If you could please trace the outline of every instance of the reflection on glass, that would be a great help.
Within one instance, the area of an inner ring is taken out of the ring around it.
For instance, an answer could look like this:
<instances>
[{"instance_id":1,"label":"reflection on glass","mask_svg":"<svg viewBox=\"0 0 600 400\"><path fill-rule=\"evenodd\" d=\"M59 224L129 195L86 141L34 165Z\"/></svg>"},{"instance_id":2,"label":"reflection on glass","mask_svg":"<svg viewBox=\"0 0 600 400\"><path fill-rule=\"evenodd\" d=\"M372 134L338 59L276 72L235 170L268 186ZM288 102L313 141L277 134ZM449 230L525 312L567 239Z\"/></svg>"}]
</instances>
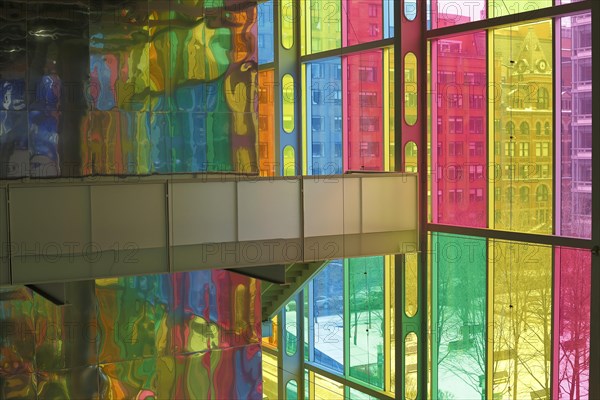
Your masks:
<instances>
[{"instance_id":1,"label":"reflection on glass","mask_svg":"<svg viewBox=\"0 0 600 400\"><path fill-rule=\"evenodd\" d=\"M383 9L381 0L353 0L351 1L342 1L342 8L345 20L343 36L343 46L349 46L383 39L384 30L382 25L383 21Z\"/></svg>"},{"instance_id":2,"label":"reflection on glass","mask_svg":"<svg viewBox=\"0 0 600 400\"><path fill-rule=\"evenodd\" d=\"M383 389L384 379L384 348L383 344L385 327L384 320L384 275L383 267L384 261L383 257L347 259L347 264L349 280L349 319L348 323L349 337L349 348L350 376L369 384Z\"/></svg>"},{"instance_id":3,"label":"reflection on glass","mask_svg":"<svg viewBox=\"0 0 600 400\"><path fill-rule=\"evenodd\" d=\"M269 0L258 4L258 62L262 64L262 63L274 62L274 23L273 0Z\"/></svg>"},{"instance_id":4,"label":"reflection on glass","mask_svg":"<svg viewBox=\"0 0 600 400\"><path fill-rule=\"evenodd\" d=\"M306 0L299 3L304 3L305 27L305 40L304 47L307 54L340 48L342 43L341 26L342 15L341 2L338 0L334 1L328 0Z\"/></svg>"},{"instance_id":5,"label":"reflection on glass","mask_svg":"<svg viewBox=\"0 0 600 400\"><path fill-rule=\"evenodd\" d=\"M584 399L588 397L590 375L589 371L590 351L590 308L591 286L591 253L587 250L580 250L565 248L556 248L555 253L555 269L559 300L554 312L555 322L558 318L558 331L555 340L555 355L554 392L560 398Z\"/></svg>"},{"instance_id":6,"label":"reflection on glass","mask_svg":"<svg viewBox=\"0 0 600 400\"><path fill-rule=\"evenodd\" d=\"M293 147L288 145L284 147L283 152L283 176L296 176L295 150Z\"/></svg>"},{"instance_id":7,"label":"reflection on glass","mask_svg":"<svg viewBox=\"0 0 600 400\"><path fill-rule=\"evenodd\" d=\"M405 55L404 62L405 69L404 72L405 97L404 108L404 117L407 124L413 126L417 120L418 105L417 82L418 71L417 68L417 59L414 53L410 52Z\"/></svg>"},{"instance_id":8,"label":"reflection on glass","mask_svg":"<svg viewBox=\"0 0 600 400\"><path fill-rule=\"evenodd\" d=\"M314 385L315 389L314 398L316 400L321 400L344 399L344 385L317 374L314 374Z\"/></svg>"},{"instance_id":9,"label":"reflection on glass","mask_svg":"<svg viewBox=\"0 0 600 400\"><path fill-rule=\"evenodd\" d=\"M344 58L342 67L343 85L347 97L344 99L346 120L343 126L344 134L348 141L346 156L347 170L363 170L382 171L384 166L383 159L383 101L382 88L383 50L375 50L351 55Z\"/></svg>"},{"instance_id":10,"label":"reflection on glass","mask_svg":"<svg viewBox=\"0 0 600 400\"><path fill-rule=\"evenodd\" d=\"M294 11L295 9L294 0L280 0L281 14L281 45L286 49L291 49L294 44L294 23L296 16Z\"/></svg>"},{"instance_id":11,"label":"reflection on glass","mask_svg":"<svg viewBox=\"0 0 600 400\"><path fill-rule=\"evenodd\" d=\"M435 330L433 345L433 359L438 361L433 367L438 380L434 382L433 392L440 398L486 398L485 394L486 346L486 239L434 233L432 237L433 255L432 265L434 302L433 307L433 326Z\"/></svg>"},{"instance_id":12,"label":"reflection on glass","mask_svg":"<svg viewBox=\"0 0 600 400\"><path fill-rule=\"evenodd\" d=\"M418 253L406 253L404 262L405 264L404 282L405 304L405 313L408 318L415 316L418 310Z\"/></svg>"},{"instance_id":13,"label":"reflection on glass","mask_svg":"<svg viewBox=\"0 0 600 400\"><path fill-rule=\"evenodd\" d=\"M466 35L456 36L432 42L431 55L431 76L430 83L432 87L428 110L431 115L431 171L433 179L431 183L433 222L460 226L483 227L487 226L487 166L486 133L487 93L486 52L486 32L479 31ZM463 62L466 57L470 62Z\"/></svg>"},{"instance_id":14,"label":"reflection on glass","mask_svg":"<svg viewBox=\"0 0 600 400\"><path fill-rule=\"evenodd\" d=\"M295 300L291 300L285 307L285 351L288 356L292 356L296 354L298 346L298 328L296 316L297 312L297 305Z\"/></svg>"},{"instance_id":15,"label":"reflection on glass","mask_svg":"<svg viewBox=\"0 0 600 400\"><path fill-rule=\"evenodd\" d=\"M283 103L282 118L282 124L283 128L286 133L291 133L295 128L295 86L294 79L290 74L285 74L282 79L282 99Z\"/></svg>"},{"instance_id":16,"label":"reflection on glass","mask_svg":"<svg viewBox=\"0 0 600 400\"><path fill-rule=\"evenodd\" d=\"M561 177L559 188L561 205L557 212L560 223L557 229L561 235L591 239L592 167L592 62L591 13L565 17L560 19L561 38L556 45L556 52L560 49L561 63L561 98L557 105L560 110L561 120L557 129L556 142L562 143L560 172ZM544 91L540 99L546 108L551 107L550 99ZM547 134L540 124L540 136Z\"/></svg>"},{"instance_id":17,"label":"reflection on glass","mask_svg":"<svg viewBox=\"0 0 600 400\"><path fill-rule=\"evenodd\" d=\"M333 260L313 279L313 315L314 355L314 362L342 374L344 373L343 363L344 359L344 299L343 295L344 285L344 272L342 260Z\"/></svg>"},{"instance_id":18,"label":"reflection on glass","mask_svg":"<svg viewBox=\"0 0 600 400\"><path fill-rule=\"evenodd\" d=\"M550 376L552 360L551 348L552 334L552 248L531 244L490 240L487 258L494 261L489 266L490 276L493 280L493 299L489 299L493 314L492 328L493 354L489 367L491 370L493 397L501 399L540 398L550 398Z\"/></svg>"},{"instance_id":19,"label":"reflection on glass","mask_svg":"<svg viewBox=\"0 0 600 400\"><path fill-rule=\"evenodd\" d=\"M418 395L418 374L419 370L418 365L418 354L417 350L418 346L418 336L413 332L406 335L404 343L405 371L405 399L415 400Z\"/></svg>"},{"instance_id":20,"label":"reflection on glass","mask_svg":"<svg viewBox=\"0 0 600 400\"><path fill-rule=\"evenodd\" d=\"M405 165L405 172L417 173L418 169L418 149L416 143L409 141L405 146L405 159L404 157Z\"/></svg>"},{"instance_id":21,"label":"reflection on glass","mask_svg":"<svg viewBox=\"0 0 600 400\"><path fill-rule=\"evenodd\" d=\"M493 81L497 94L503 100L492 102L491 115L495 122L490 133L494 146L494 163L495 167L493 185L490 189L490 218L493 228L515 231L551 234L553 225L552 205L553 201L553 140L551 130L553 117L552 104L553 83L552 40L552 21L543 21L494 30L492 36L493 57L491 66L494 73ZM534 133L529 129L523 129L524 126L542 127Z\"/></svg>"},{"instance_id":22,"label":"reflection on glass","mask_svg":"<svg viewBox=\"0 0 600 400\"><path fill-rule=\"evenodd\" d=\"M259 89L259 109L258 113L259 123L258 135L259 163L259 168L261 176L273 176L275 173L275 131L274 106L274 70L259 71L258 77Z\"/></svg>"},{"instance_id":23,"label":"reflection on glass","mask_svg":"<svg viewBox=\"0 0 600 400\"><path fill-rule=\"evenodd\" d=\"M263 399L274 400L278 399L278 365L277 356L263 351L262 356L262 370L263 392Z\"/></svg>"},{"instance_id":24,"label":"reflection on glass","mask_svg":"<svg viewBox=\"0 0 600 400\"><path fill-rule=\"evenodd\" d=\"M306 64L307 90L305 95L306 107L306 119L308 170L308 175L326 175L341 174L343 169L342 158L343 152L342 129L343 124L342 113L342 67L340 58L336 57Z\"/></svg>"}]
</instances>

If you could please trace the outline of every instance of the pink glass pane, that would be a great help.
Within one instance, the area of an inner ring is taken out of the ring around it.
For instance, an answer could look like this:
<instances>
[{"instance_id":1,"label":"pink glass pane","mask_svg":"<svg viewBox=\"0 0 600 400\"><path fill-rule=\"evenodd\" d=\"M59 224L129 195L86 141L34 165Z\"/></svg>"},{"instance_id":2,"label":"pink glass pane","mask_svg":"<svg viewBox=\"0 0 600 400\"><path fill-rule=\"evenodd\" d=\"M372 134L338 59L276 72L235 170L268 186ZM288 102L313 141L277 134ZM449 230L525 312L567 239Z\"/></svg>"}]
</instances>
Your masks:
<instances>
[{"instance_id":1,"label":"pink glass pane","mask_svg":"<svg viewBox=\"0 0 600 400\"><path fill-rule=\"evenodd\" d=\"M561 54L561 80L560 97L556 95L561 112L557 114L557 145L559 142L560 163L557 162L557 175L563 177L560 181L560 205L557 210L561 235L584 238L591 238L592 170L592 59L591 12L560 18L561 38L558 42L556 51Z\"/></svg>"},{"instance_id":2,"label":"pink glass pane","mask_svg":"<svg viewBox=\"0 0 600 400\"><path fill-rule=\"evenodd\" d=\"M342 9L344 17L342 23L343 35L342 37L344 46L348 46L382 39L384 31L383 24L383 5L381 0L342 0Z\"/></svg>"},{"instance_id":3,"label":"pink glass pane","mask_svg":"<svg viewBox=\"0 0 600 400\"><path fill-rule=\"evenodd\" d=\"M383 170L383 106L382 73L383 69L382 50L376 50L361 53L343 58L342 64L343 85L346 89L343 101L346 118L346 123L344 127L345 153L346 157L345 170L368 170L379 171Z\"/></svg>"},{"instance_id":4,"label":"pink glass pane","mask_svg":"<svg viewBox=\"0 0 600 400\"><path fill-rule=\"evenodd\" d=\"M591 253L587 250L580 250L564 248L557 248L555 252L556 270L555 284L557 288L558 307L555 307L555 321L558 334L555 338L555 346L554 365L558 366L555 371L554 384L554 391L556 398L569 399L587 399L589 384L590 328L591 263Z\"/></svg>"},{"instance_id":5,"label":"pink glass pane","mask_svg":"<svg viewBox=\"0 0 600 400\"><path fill-rule=\"evenodd\" d=\"M486 32L476 32L471 34L441 39L432 43L432 94L431 103L432 125L432 164L433 221L439 223L475 227L486 227L487 196L486 162L486 134L487 130L486 103L487 76L486 71Z\"/></svg>"},{"instance_id":6,"label":"pink glass pane","mask_svg":"<svg viewBox=\"0 0 600 400\"><path fill-rule=\"evenodd\" d=\"M430 27L434 29L474 21L478 21L486 18L486 0L431 0L430 5L431 23Z\"/></svg>"}]
</instances>

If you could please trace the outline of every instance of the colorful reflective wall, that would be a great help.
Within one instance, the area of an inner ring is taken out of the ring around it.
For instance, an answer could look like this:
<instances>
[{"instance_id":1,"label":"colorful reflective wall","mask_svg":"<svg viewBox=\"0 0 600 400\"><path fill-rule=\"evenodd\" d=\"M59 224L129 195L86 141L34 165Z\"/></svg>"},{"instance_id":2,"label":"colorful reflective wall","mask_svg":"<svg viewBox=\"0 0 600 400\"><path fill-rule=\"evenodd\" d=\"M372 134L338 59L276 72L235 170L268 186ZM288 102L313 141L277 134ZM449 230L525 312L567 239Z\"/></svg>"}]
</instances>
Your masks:
<instances>
[{"instance_id":1,"label":"colorful reflective wall","mask_svg":"<svg viewBox=\"0 0 600 400\"><path fill-rule=\"evenodd\" d=\"M0 89L0 178L106 175L135 175L214 171L254 172L258 170L256 148L257 126L257 3L230 0L215 2L172 0L150 1L85 1L80 2L3 1L0 15Z\"/></svg>"},{"instance_id":2,"label":"colorful reflective wall","mask_svg":"<svg viewBox=\"0 0 600 400\"><path fill-rule=\"evenodd\" d=\"M255 280L225 271L212 270L170 275L135 277L71 283L66 286L69 305L57 307L25 288L1 289L0 322L2 329L0 349L0 392L2 398L34 399L38 398L159 399L261 399L261 331L260 284Z\"/></svg>"}]
</instances>

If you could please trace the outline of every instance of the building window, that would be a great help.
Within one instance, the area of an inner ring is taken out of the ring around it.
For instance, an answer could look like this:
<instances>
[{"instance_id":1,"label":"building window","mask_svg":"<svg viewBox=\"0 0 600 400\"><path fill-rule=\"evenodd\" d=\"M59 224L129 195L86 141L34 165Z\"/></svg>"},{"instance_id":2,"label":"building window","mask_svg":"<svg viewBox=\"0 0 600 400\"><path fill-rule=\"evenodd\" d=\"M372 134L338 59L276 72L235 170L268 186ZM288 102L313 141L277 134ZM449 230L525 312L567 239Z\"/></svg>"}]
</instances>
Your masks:
<instances>
[{"instance_id":1,"label":"building window","mask_svg":"<svg viewBox=\"0 0 600 400\"><path fill-rule=\"evenodd\" d=\"M529 124L526 122L522 122L520 125L520 133L523 135L529 135Z\"/></svg>"},{"instance_id":2,"label":"building window","mask_svg":"<svg viewBox=\"0 0 600 400\"><path fill-rule=\"evenodd\" d=\"M469 120L469 132L473 134L479 134L483 133L484 127L483 128L484 123L482 117L471 117Z\"/></svg>"},{"instance_id":3,"label":"building window","mask_svg":"<svg viewBox=\"0 0 600 400\"><path fill-rule=\"evenodd\" d=\"M366 91L361 91L363 92L359 92L359 103L361 106L368 107L376 107L377 105L377 94L376 92Z\"/></svg>"},{"instance_id":4,"label":"building window","mask_svg":"<svg viewBox=\"0 0 600 400\"><path fill-rule=\"evenodd\" d=\"M463 132L463 118L461 117L449 117L449 133L452 134L462 134Z\"/></svg>"},{"instance_id":5,"label":"building window","mask_svg":"<svg viewBox=\"0 0 600 400\"><path fill-rule=\"evenodd\" d=\"M548 90L545 88L540 88L539 90L538 88L537 108L540 109L546 109L550 108L550 99Z\"/></svg>"},{"instance_id":6,"label":"building window","mask_svg":"<svg viewBox=\"0 0 600 400\"><path fill-rule=\"evenodd\" d=\"M542 184L537 187L536 192L536 198L537 202L548 201L549 197L548 188L547 186Z\"/></svg>"},{"instance_id":7,"label":"building window","mask_svg":"<svg viewBox=\"0 0 600 400\"><path fill-rule=\"evenodd\" d=\"M322 157L324 153L324 148L323 143L319 142L313 142L312 145L312 156L315 157Z\"/></svg>"},{"instance_id":8,"label":"building window","mask_svg":"<svg viewBox=\"0 0 600 400\"><path fill-rule=\"evenodd\" d=\"M360 130L366 132L374 132L379 130L379 118L377 117L369 116L363 117L361 116L359 121L360 125Z\"/></svg>"},{"instance_id":9,"label":"building window","mask_svg":"<svg viewBox=\"0 0 600 400\"><path fill-rule=\"evenodd\" d=\"M368 28L369 36L373 37L377 37L379 33L379 25L377 24L369 24L369 30Z\"/></svg>"},{"instance_id":10,"label":"building window","mask_svg":"<svg viewBox=\"0 0 600 400\"><path fill-rule=\"evenodd\" d=\"M542 131L541 124L540 122L536 122L536 134L537 136L541 136Z\"/></svg>"},{"instance_id":11,"label":"building window","mask_svg":"<svg viewBox=\"0 0 600 400\"><path fill-rule=\"evenodd\" d=\"M514 157L515 153L515 143L513 142L505 142L504 145L504 155L508 157Z\"/></svg>"},{"instance_id":12,"label":"building window","mask_svg":"<svg viewBox=\"0 0 600 400\"><path fill-rule=\"evenodd\" d=\"M323 129L323 117L317 116L313 116L311 119L311 127L312 131L322 131Z\"/></svg>"},{"instance_id":13,"label":"building window","mask_svg":"<svg viewBox=\"0 0 600 400\"><path fill-rule=\"evenodd\" d=\"M313 88L312 93L312 104L315 105L321 104L322 100L322 91L317 89L315 91Z\"/></svg>"},{"instance_id":14,"label":"building window","mask_svg":"<svg viewBox=\"0 0 600 400\"><path fill-rule=\"evenodd\" d=\"M528 203L529 201L529 196L530 190L528 186L524 186L519 189L520 198L520 202L523 203Z\"/></svg>"},{"instance_id":15,"label":"building window","mask_svg":"<svg viewBox=\"0 0 600 400\"><path fill-rule=\"evenodd\" d=\"M484 179L484 169L483 165L470 165L469 168L469 179L470 181L474 181Z\"/></svg>"},{"instance_id":16,"label":"building window","mask_svg":"<svg viewBox=\"0 0 600 400\"><path fill-rule=\"evenodd\" d=\"M482 109L484 106L484 96L482 95L470 95L469 98L469 104L470 108L475 109Z\"/></svg>"},{"instance_id":17,"label":"building window","mask_svg":"<svg viewBox=\"0 0 600 400\"><path fill-rule=\"evenodd\" d=\"M379 142L361 142L360 145L360 153L361 157L379 157L380 151L380 146Z\"/></svg>"},{"instance_id":18,"label":"building window","mask_svg":"<svg viewBox=\"0 0 600 400\"><path fill-rule=\"evenodd\" d=\"M369 4L368 9L368 16L371 17L377 17L378 15L378 6L374 4Z\"/></svg>"},{"instance_id":19,"label":"building window","mask_svg":"<svg viewBox=\"0 0 600 400\"><path fill-rule=\"evenodd\" d=\"M463 156L463 142L457 142L451 141L449 142L448 143L448 155L451 156Z\"/></svg>"},{"instance_id":20,"label":"building window","mask_svg":"<svg viewBox=\"0 0 600 400\"><path fill-rule=\"evenodd\" d=\"M335 116L334 119L334 130L337 131L341 131L342 129L342 117L340 116Z\"/></svg>"},{"instance_id":21,"label":"building window","mask_svg":"<svg viewBox=\"0 0 600 400\"><path fill-rule=\"evenodd\" d=\"M462 171L462 166L453 165L448 167L448 179L452 181L455 181L462 180L463 170Z\"/></svg>"},{"instance_id":22,"label":"building window","mask_svg":"<svg viewBox=\"0 0 600 400\"><path fill-rule=\"evenodd\" d=\"M375 82L377 78L377 72L375 67L359 67L359 80L365 82Z\"/></svg>"},{"instance_id":23,"label":"building window","mask_svg":"<svg viewBox=\"0 0 600 400\"><path fill-rule=\"evenodd\" d=\"M454 71L438 71L438 83L442 84L446 84L455 83L456 81L456 72Z\"/></svg>"},{"instance_id":24,"label":"building window","mask_svg":"<svg viewBox=\"0 0 600 400\"><path fill-rule=\"evenodd\" d=\"M506 125L506 133L512 137L514 135L515 125L512 121L509 121Z\"/></svg>"},{"instance_id":25,"label":"building window","mask_svg":"<svg viewBox=\"0 0 600 400\"><path fill-rule=\"evenodd\" d=\"M449 95L448 96L448 101L447 99L448 108L461 108L463 103L462 95L458 94L451 94Z\"/></svg>"},{"instance_id":26,"label":"building window","mask_svg":"<svg viewBox=\"0 0 600 400\"><path fill-rule=\"evenodd\" d=\"M550 144L547 142L537 142L535 143L536 151L536 157L548 157L550 152Z\"/></svg>"},{"instance_id":27,"label":"building window","mask_svg":"<svg viewBox=\"0 0 600 400\"><path fill-rule=\"evenodd\" d=\"M470 202L478 202L483 201L483 189L470 189L469 194L469 198Z\"/></svg>"}]
</instances>

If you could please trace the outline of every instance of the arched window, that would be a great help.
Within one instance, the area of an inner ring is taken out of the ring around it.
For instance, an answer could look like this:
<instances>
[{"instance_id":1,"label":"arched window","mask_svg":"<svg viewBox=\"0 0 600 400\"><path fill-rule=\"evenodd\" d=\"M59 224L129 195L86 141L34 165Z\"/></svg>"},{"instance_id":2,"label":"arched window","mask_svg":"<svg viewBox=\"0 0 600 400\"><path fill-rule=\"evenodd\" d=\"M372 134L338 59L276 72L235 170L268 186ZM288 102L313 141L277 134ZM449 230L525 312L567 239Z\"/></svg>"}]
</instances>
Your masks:
<instances>
[{"instance_id":1,"label":"arched window","mask_svg":"<svg viewBox=\"0 0 600 400\"><path fill-rule=\"evenodd\" d=\"M524 186L520 188L520 199L521 203L528 203L529 201L529 195L530 191L529 187L525 186Z\"/></svg>"},{"instance_id":2,"label":"arched window","mask_svg":"<svg viewBox=\"0 0 600 400\"><path fill-rule=\"evenodd\" d=\"M542 123L538 122L536 124L536 134L537 136L541 136L542 131L541 124Z\"/></svg>"},{"instance_id":3,"label":"arched window","mask_svg":"<svg viewBox=\"0 0 600 400\"><path fill-rule=\"evenodd\" d=\"M512 121L509 121L506 125L506 132L511 136L513 136L514 135L515 125Z\"/></svg>"},{"instance_id":4,"label":"arched window","mask_svg":"<svg viewBox=\"0 0 600 400\"><path fill-rule=\"evenodd\" d=\"M544 201L548 201L549 195L548 188L547 186L542 184L537 187L536 192L536 200L539 202Z\"/></svg>"},{"instance_id":5,"label":"arched window","mask_svg":"<svg viewBox=\"0 0 600 400\"><path fill-rule=\"evenodd\" d=\"M520 125L520 133L523 135L529 135L529 124L526 122L522 122Z\"/></svg>"},{"instance_id":6,"label":"arched window","mask_svg":"<svg viewBox=\"0 0 600 400\"><path fill-rule=\"evenodd\" d=\"M514 199L514 195L515 189L512 187L510 187L506 189L506 199L508 202L512 202Z\"/></svg>"},{"instance_id":7,"label":"arched window","mask_svg":"<svg viewBox=\"0 0 600 400\"><path fill-rule=\"evenodd\" d=\"M538 103L537 105L538 109L548 109L550 105L550 99L548 90L545 88L539 88L538 91Z\"/></svg>"},{"instance_id":8,"label":"arched window","mask_svg":"<svg viewBox=\"0 0 600 400\"><path fill-rule=\"evenodd\" d=\"M550 135L550 123L548 122L546 122L544 126L544 134L546 135Z\"/></svg>"}]
</instances>

